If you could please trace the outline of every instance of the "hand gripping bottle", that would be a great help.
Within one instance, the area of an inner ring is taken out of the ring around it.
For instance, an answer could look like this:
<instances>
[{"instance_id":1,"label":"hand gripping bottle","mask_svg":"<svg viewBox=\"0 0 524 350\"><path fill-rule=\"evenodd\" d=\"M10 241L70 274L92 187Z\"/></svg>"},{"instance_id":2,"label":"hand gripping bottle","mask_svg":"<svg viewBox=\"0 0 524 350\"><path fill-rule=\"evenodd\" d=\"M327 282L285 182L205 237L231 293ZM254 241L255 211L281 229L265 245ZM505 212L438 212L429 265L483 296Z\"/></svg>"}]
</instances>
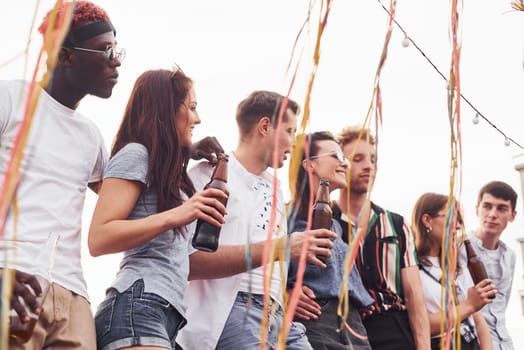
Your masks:
<instances>
[{"instance_id":1,"label":"hand gripping bottle","mask_svg":"<svg viewBox=\"0 0 524 350\"><path fill-rule=\"evenodd\" d=\"M199 250L210 252L216 251L218 247L219 236L221 228L213 225L204 220L198 219L195 232L193 236L192 243L193 247ZM212 188L220 189L227 194L229 194L227 179L228 155L223 153L218 156L217 164L214 170L209 183L205 187L205 189ZM225 207L227 204L227 199L221 198L217 198Z\"/></svg>"},{"instance_id":2,"label":"hand gripping bottle","mask_svg":"<svg viewBox=\"0 0 524 350\"><path fill-rule=\"evenodd\" d=\"M321 180L317 191L316 200L313 206L312 217L312 229L318 229L323 228L331 231L332 211L330 204L329 187L329 181L325 180ZM317 256L318 259L325 263L327 258L323 256Z\"/></svg>"},{"instance_id":3,"label":"hand gripping bottle","mask_svg":"<svg viewBox=\"0 0 524 350\"><path fill-rule=\"evenodd\" d=\"M477 255L469 240L470 239L465 239L464 242L466 250L467 258L467 266L473 281L476 286L480 281L481 281L489 277L488 276L485 267L483 263ZM495 297L494 295L488 297L493 300Z\"/></svg>"}]
</instances>

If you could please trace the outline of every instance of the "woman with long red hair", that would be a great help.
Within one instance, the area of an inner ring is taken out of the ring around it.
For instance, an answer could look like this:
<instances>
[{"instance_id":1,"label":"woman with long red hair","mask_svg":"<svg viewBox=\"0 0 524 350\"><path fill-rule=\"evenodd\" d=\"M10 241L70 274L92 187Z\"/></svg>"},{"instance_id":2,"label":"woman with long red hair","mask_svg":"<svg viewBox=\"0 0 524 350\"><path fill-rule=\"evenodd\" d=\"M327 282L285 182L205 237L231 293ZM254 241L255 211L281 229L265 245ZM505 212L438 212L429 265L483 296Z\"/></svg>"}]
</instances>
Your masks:
<instances>
[{"instance_id":1,"label":"woman with long red hair","mask_svg":"<svg viewBox=\"0 0 524 350\"><path fill-rule=\"evenodd\" d=\"M95 256L112 253L123 252L123 256L117 276L95 314L98 350L139 347L143 349L172 349L179 329L185 324L186 294L189 265L188 251L191 234L186 225L200 218L218 226L224 223L225 208L217 198L225 196L221 190L209 189L196 193L186 171L190 155L193 128L201 122L196 108L197 102L192 80L178 69L174 71L164 70L146 71L137 79L128 102L121 125L117 133L92 219L88 243L91 254Z\"/></svg>"}]
</instances>

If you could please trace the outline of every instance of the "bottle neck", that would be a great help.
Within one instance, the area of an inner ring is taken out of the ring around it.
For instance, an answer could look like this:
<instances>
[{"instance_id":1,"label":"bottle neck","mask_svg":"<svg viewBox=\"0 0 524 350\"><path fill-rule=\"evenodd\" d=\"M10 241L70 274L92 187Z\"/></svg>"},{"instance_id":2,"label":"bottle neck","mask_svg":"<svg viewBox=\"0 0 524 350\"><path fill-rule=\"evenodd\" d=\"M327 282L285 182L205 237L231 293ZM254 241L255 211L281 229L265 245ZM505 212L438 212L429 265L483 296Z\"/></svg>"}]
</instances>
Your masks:
<instances>
[{"instance_id":1,"label":"bottle neck","mask_svg":"<svg viewBox=\"0 0 524 350\"><path fill-rule=\"evenodd\" d=\"M228 160L227 156L221 155L218 159L218 163L211 177L212 180L217 180L225 182L227 182L227 170Z\"/></svg>"},{"instance_id":2,"label":"bottle neck","mask_svg":"<svg viewBox=\"0 0 524 350\"><path fill-rule=\"evenodd\" d=\"M316 196L316 202L326 203L330 203L329 190L329 183L325 181L321 181L318 188Z\"/></svg>"},{"instance_id":3,"label":"bottle neck","mask_svg":"<svg viewBox=\"0 0 524 350\"><path fill-rule=\"evenodd\" d=\"M465 240L464 242L466 250L466 251L468 258L476 257L476 254L472 246L470 241L469 240Z\"/></svg>"}]
</instances>

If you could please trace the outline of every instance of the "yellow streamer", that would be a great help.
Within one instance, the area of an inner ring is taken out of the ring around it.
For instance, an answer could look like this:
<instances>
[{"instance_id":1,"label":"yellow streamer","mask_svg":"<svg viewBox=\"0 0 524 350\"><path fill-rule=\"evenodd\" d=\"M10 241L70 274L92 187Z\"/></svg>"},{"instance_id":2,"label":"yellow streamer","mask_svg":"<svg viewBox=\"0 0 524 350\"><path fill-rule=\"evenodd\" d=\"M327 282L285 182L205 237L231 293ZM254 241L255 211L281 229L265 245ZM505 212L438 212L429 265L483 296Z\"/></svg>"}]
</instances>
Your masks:
<instances>
[{"instance_id":1,"label":"yellow streamer","mask_svg":"<svg viewBox=\"0 0 524 350\"><path fill-rule=\"evenodd\" d=\"M4 177L2 192L0 200L0 237L3 237L6 217L11 205L16 203L16 190L21 177L21 165L28 139L41 91L38 87L37 78L44 53L47 53L47 69L40 82L42 89L46 86L56 65L59 49L67 32L75 2L69 3L67 14L58 20L58 9L65 0L57 0L49 17L49 25L44 36L44 41L38 56L37 63L33 71L29 90L25 100L25 106L23 119L21 123ZM9 305L9 307L2 307L1 318L2 330L8 330L8 316L10 308L10 297L12 292L14 274L5 274L9 277L2 281L2 306ZM0 348L7 349L8 345L8 332L2 332L0 339ZM16 239L16 225L18 212L14 204L15 229L14 239ZM31 30L34 26L39 2L37 2L33 18ZM27 55L31 41L29 37L26 49L26 70L27 68ZM7 251L5 251L5 265L8 266Z\"/></svg>"}]
</instances>

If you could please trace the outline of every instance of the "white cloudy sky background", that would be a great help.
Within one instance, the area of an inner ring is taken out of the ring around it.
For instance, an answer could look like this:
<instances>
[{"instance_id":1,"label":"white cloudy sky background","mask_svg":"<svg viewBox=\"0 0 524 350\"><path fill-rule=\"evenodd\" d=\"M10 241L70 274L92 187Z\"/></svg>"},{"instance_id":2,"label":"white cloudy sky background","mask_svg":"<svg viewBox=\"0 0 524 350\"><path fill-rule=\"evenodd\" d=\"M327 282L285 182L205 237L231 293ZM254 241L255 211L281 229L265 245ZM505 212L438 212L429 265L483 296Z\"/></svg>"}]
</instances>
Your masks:
<instances>
[{"instance_id":1,"label":"white cloudy sky background","mask_svg":"<svg viewBox=\"0 0 524 350\"><path fill-rule=\"evenodd\" d=\"M134 81L146 69L170 68L174 61L195 81L202 123L195 131L195 139L208 135L216 135L227 150L236 146L235 105L254 89L270 89L286 93L290 84L286 69L296 35L306 16L309 1L201 0L184 1L150 0L146 1L98 0L99 4L108 11L116 28L119 44L127 49L127 56L120 70L119 82L109 100L87 97L78 109L94 119L110 146ZM401 47L402 33L394 27L388 58L382 74L383 124L379 142L379 171L372 197L377 203L410 217L412 207L418 196L427 191L449 192L450 160L449 124L447 119L445 82L414 47ZM492 123L524 146L524 129L522 96L524 92L524 71L522 65L524 41L524 13L511 12L510 0L464 1L461 25L462 33L461 80L463 93ZM361 0L350 1L334 0L323 41L318 76L312 94L310 130L326 129L335 132L345 125L362 123L371 99L373 81L386 30L387 16L378 1ZM468 228L474 230L476 191L486 182L497 179L510 183L521 194L519 175L513 168L524 151L513 145L505 147L503 136L482 120L475 126L471 121L475 113L463 102L462 107L463 182L462 197ZM449 3L445 1L399 0L396 18L411 37L444 74L448 74L451 55L448 33ZM24 49L36 3L29 0L11 0L0 3L0 26L3 48L0 52L1 63ZM523 289L521 253L515 239L524 236L524 217L520 198L517 217L502 236L517 251L518 261L508 316L513 337L522 337L524 320L519 302L518 290ZM119 255L94 258L84 249L84 266L94 307L99 303L118 266ZM311 35L301 60L301 68L291 96L302 104L310 67L313 36ZM1 79L23 77L24 59L19 59L14 63L0 68ZM84 225L86 233L96 196L90 194L86 202ZM41 0L36 24L53 2ZM287 175L285 167L279 172L285 184ZM36 48L41 40L34 34Z\"/></svg>"}]
</instances>

